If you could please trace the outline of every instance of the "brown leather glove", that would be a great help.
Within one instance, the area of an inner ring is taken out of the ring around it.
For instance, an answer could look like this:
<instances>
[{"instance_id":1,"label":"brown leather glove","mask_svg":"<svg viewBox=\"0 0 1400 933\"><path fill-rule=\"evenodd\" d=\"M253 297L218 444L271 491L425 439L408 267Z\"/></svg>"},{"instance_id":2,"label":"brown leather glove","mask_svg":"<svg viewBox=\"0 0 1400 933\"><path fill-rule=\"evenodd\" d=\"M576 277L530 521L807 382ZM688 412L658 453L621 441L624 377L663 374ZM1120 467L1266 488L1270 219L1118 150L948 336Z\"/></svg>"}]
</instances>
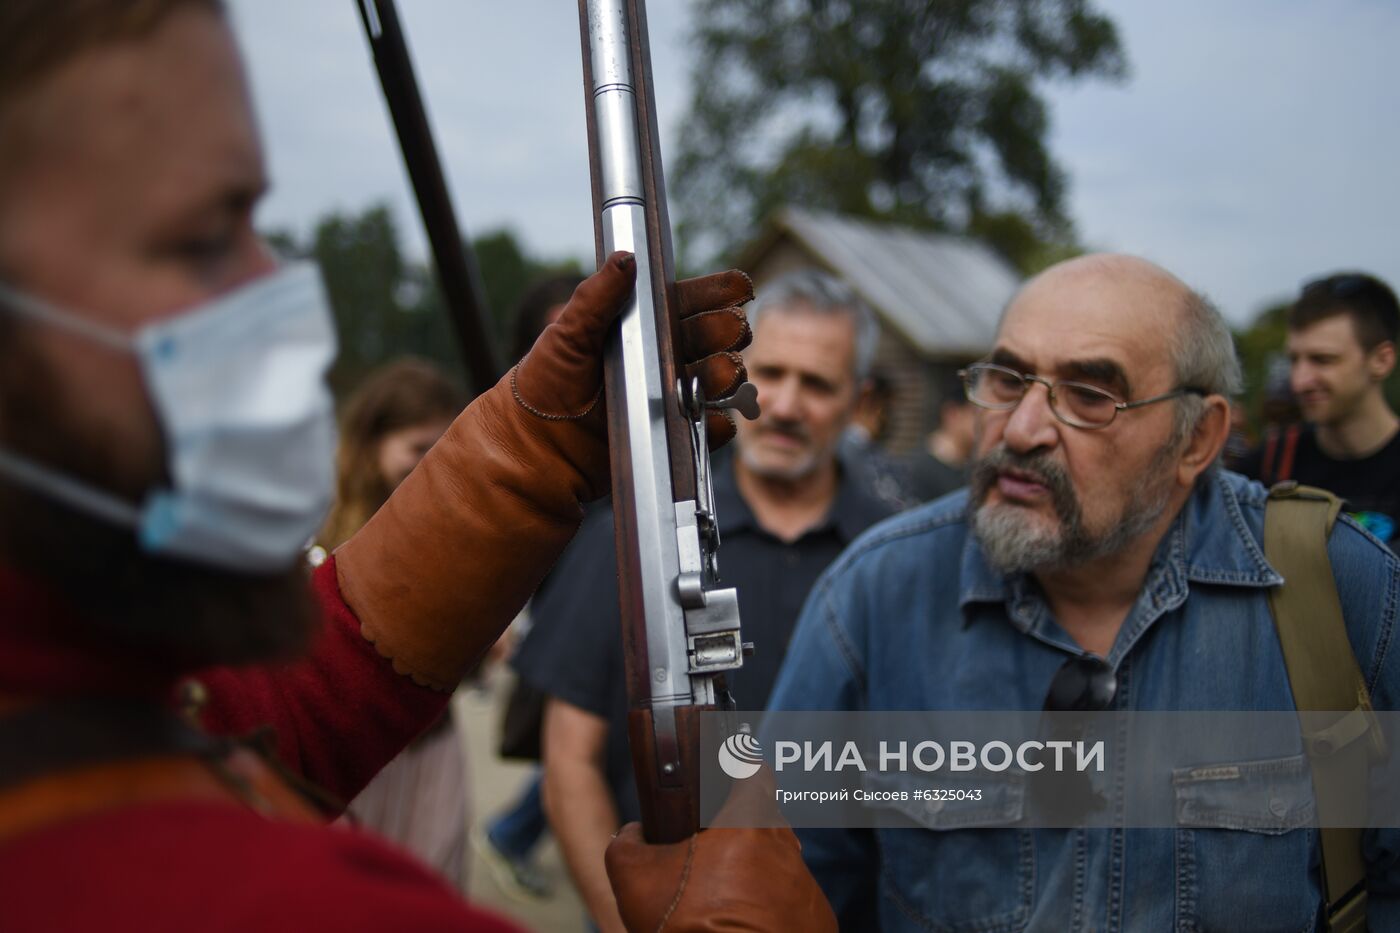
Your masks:
<instances>
[{"instance_id":1,"label":"brown leather glove","mask_svg":"<svg viewBox=\"0 0 1400 933\"><path fill-rule=\"evenodd\" d=\"M718 824L757 826L766 828L711 828L676 844L648 845L637 822L623 827L606 851L607 871L623 922L631 933L691 933L695 931L751 931L755 933L835 933L839 927L828 902L802 860L799 841L776 813L771 772L764 770L739 785L714 820Z\"/></svg>"},{"instance_id":2,"label":"brown leather glove","mask_svg":"<svg viewBox=\"0 0 1400 933\"><path fill-rule=\"evenodd\" d=\"M449 691L513 619L572 537L582 517L581 503L603 496L610 486L606 420L602 395L602 351L608 327L634 286L635 260L627 253L615 253L577 289L557 321L547 328L521 363L463 411L413 472L363 528L335 552L341 594L360 622L363 635L403 673L426 685ZM742 272L731 271L676 283L688 374L700 377L707 398L728 396L746 378L739 352L751 337L741 306L752 298L752 284ZM713 415L708 422L710 436L720 444L733 436L733 422Z\"/></svg>"}]
</instances>

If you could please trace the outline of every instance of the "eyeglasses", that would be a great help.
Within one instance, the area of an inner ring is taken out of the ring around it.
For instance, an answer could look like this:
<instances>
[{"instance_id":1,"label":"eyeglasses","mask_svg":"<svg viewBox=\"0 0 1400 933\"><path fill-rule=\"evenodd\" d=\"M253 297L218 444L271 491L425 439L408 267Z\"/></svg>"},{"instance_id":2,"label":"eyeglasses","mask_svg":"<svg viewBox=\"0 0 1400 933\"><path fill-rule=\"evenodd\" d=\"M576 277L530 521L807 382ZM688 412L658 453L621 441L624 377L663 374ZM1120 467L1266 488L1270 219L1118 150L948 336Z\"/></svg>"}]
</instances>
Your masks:
<instances>
[{"instance_id":1,"label":"eyeglasses","mask_svg":"<svg viewBox=\"0 0 1400 933\"><path fill-rule=\"evenodd\" d=\"M997 364L977 363L959 371L969 401L983 409L1003 411L1015 408L1025 395L1032 383L1042 384L1048 389L1050 409L1057 419L1070 426L1086 429L1102 429L1112 423L1118 412L1143 406L1189 394L1205 396L1210 393L1195 387L1181 387L1153 397L1134 401L1123 401L1101 387L1073 381L1051 381L1033 374L1025 374Z\"/></svg>"}]
</instances>

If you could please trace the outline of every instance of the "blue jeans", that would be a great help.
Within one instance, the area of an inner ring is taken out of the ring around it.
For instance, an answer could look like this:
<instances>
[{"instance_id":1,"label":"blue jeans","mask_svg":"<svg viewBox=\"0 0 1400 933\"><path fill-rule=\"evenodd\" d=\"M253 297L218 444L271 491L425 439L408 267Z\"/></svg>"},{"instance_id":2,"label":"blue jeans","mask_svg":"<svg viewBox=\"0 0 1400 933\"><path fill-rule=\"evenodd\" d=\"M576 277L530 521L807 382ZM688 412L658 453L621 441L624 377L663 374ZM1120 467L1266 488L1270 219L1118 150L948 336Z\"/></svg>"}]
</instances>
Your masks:
<instances>
[{"instance_id":1,"label":"blue jeans","mask_svg":"<svg viewBox=\"0 0 1400 933\"><path fill-rule=\"evenodd\" d=\"M541 798L541 776L538 768L523 793L513 806L493 819L487 827L487 837L496 849L512 859L526 860L547 829Z\"/></svg>"}]
</instances>

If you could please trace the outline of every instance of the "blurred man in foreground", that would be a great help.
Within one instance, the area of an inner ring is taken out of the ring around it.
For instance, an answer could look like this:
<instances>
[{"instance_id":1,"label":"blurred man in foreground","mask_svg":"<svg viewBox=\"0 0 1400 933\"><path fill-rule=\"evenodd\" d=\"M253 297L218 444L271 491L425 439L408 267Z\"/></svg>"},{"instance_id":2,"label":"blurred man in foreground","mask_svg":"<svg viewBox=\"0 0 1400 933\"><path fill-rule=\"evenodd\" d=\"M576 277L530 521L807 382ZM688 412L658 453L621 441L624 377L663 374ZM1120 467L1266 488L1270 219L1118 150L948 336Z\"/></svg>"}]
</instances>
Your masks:
<instances>
[{"instance_id":1,"label":"blurred man in foreground","mask_svg":"<svg viewBox=\"0 0 1400 933\"><path fill-rule=\"evenodd\" d=\"M307 780L346 800L444 709L449 690L509 622L574 532L583 502L607 492L608 458L599 390L603 334L632 287L636 262L625 253L610 256L520 365L467 408L367 524L307 579L301 556L329 501L334 432L325 376L335 339L318 275L303 265L278 269L251 226L251 209L268 185L241 66L218 0L9 0L0 6L0 607L0 920L5 929L504 930L505 923L470 909L424 868L368 835L324 828L339 806ZM678 286L697 356L741 346L746 279L727 274ZM692 846L738 845L793 883L799 901L815 911L789 835L736 834ZM666 876L631 881L637 891L716 916L670 915L682 930L726 915L696 895L705 881L671 865ZM167 711L174 684L202 668L202 675L186 718ZM744 378L738 361L721 355L706 372L723 388ZM226 740L271 725L276 750Z\"/></svg>"},{"instance_id":2,"label":"blurred man in foreground","mask_svg":"<svg viewBox=\"0 0 1400 933\"><path fill-rule=\"evenodd\" d=\"M1005 310L990 357L966 369L966 394L979 408L969 490L881 523L844 555L812 591L769 707L778 710L1290 710L1295 702L1270 607L1271 590L1288 587L1261 550L1265 489L1214 466L1229 431L1229 402L1241 379L1228 329L1215 309L1175 277L1140 258L1096 254L1054 266L1026 284ZM1315 830L1278 822L1290 799L1311 806L1308 765L1301 755L1272 765L1227 760L1185 792L1228 794L1218 815L1173 829L1006 829L1007 774L978 775L980 801L918 809L918 829L800 830L806 857L846 929L910 930L1313 930L1326 912ZM1344 516L1326 543L1349 643L1376 709L1394 709L1400 690L1400 666L1387 651L1396 621L1397 558ZM1400 929L1400 868L1395 831L1363 835L1364 878L1337 909L1368 893L1370 929ZM1121 807L1124 789L1116 787L1104 807Z\"/></svg>"}]
</instances>

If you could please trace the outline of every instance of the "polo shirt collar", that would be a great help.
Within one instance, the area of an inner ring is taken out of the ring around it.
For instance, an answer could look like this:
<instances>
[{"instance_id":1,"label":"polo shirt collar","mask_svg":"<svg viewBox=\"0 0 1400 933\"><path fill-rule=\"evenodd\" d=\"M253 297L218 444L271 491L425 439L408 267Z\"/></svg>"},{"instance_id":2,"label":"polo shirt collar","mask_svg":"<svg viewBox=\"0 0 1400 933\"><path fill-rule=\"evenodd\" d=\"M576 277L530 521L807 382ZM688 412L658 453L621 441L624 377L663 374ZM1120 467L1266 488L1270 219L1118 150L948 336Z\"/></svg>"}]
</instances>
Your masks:
<instances>
[{"instance_id":1,"label":"polo shirt collar","mask_svg":"<svg viewBox=\"0 0 1400 933\"><path fill-rule=\"evenodd\" d=\"M838 465L838 485L835 499L826 516L804 534L818 533L834 528L843 545L850 543L877 519L889 512L881 509L852 478L850 472ZM726 449L721 455L712 455L712 485L721 536L762 529L752 510L739 492L734 466L735 454Z\"/></svg>"},{"instance_id":2,"label":"polo shirt collar","mask_svg":"<svg viewBox=\"0 0 1400 933\"><path fill-rule=\"evenodd\" d=\"M718 523L722 537L760 527L754 514L739 492L733 464L734 455L726 449L723 453L711 454L711 478Z\"/></svg>"}]
</instances>

